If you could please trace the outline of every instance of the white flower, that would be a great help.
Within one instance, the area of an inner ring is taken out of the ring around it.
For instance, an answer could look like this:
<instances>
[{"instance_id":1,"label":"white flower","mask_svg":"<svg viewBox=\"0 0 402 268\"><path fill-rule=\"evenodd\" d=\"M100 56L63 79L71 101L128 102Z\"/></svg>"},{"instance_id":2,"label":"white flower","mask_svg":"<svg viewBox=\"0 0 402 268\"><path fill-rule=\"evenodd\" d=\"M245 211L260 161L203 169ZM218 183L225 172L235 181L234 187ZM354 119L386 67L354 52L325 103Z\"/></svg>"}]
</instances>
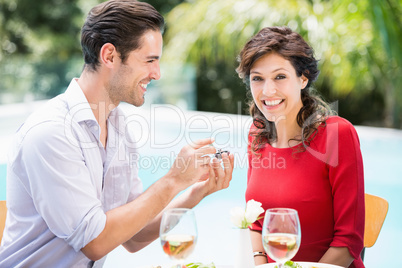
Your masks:
<instances>
[{"instance_id":1,"label":"white flower","mask_svg":"<svg viewBox=\"0 0 402 268\"><path fill-rule=\"evenodd\" d=\"M244 209L240 207L235 207L230 210L231 215L231 220L234 225L239 228L242 228L243 224L244 216Z\"/></svg>"},{"instance_id":2,"label":"white flower","mask_svg":"<svg viewBox=\"0 0 402 268\"><path fill-rule=\"evenodd\" d=\"M252 199L247 202L245 214L245 218L247 222L251 224L255 222L259 216L260 214L264 212L264 210L261 206L262 204Z\"/></svg>"},{"instance_id":3,"label":"white flower","mask_svg":"<svg viewBox=\"0 0 402 268\"><path fill-rule=\"evenodd\" d=\"M231 210L231 220L234 225L239 228L247 228L253 223L257 220L259 215L264 212L264 209L260 206L262 205L261 203L254 200L249 200L246 205L246 209L244 211L244 209L240 207L236 207L232 209Z\"/></svg>"}]
</instances>

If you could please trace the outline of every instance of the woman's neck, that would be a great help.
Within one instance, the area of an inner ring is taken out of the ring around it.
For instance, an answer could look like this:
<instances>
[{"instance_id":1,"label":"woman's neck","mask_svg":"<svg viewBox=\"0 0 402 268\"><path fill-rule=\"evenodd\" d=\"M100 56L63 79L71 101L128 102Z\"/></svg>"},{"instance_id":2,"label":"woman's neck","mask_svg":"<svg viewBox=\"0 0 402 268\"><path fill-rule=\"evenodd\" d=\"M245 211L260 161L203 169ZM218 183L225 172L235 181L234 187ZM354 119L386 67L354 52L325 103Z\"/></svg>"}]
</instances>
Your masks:
<instances>
[{"instance_id":1,"label":"woman's neck","mask_svg":"<svg viewBox=\"0 0 402 268\"><path fill-rule=\"evenodd\" d=\"M296 118L292 119L294 120L289 120L285 119L275 122L276 131L277 135L276 140L270 145L277 148L285 148L292 147L300 143L300 141L302 133L302 129L298 124Z\"/></svg>"}]
</instances>

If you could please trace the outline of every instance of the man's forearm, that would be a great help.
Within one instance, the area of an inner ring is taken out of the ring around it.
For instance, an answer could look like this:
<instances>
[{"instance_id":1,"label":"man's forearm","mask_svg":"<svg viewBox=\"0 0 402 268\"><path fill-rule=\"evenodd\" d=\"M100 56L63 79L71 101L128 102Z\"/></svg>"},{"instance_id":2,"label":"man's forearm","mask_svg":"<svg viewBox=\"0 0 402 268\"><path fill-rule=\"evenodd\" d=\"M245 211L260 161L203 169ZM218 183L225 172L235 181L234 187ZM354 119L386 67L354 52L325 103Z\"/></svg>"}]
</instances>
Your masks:
<instances>
[{"instance_id":1,"label":"man's forearm","mask_svg":"<svg viewBox=\"0 0 402 268\"><path fill-rule=\"evenodd\" d=\"M180 190L172 184L172 180L164 179L162 178L151 186L141 195L136 199L129 203L106 212L106 224L100 235L85 246L82 251L90 260L98 260L120 245L127 241L139 232L155 218L169 203Z\"/></svg>"},{"instance_id":2,"label":"man's forearm","mask_svg":"<svg viewBox=\"0 0 402 268\"><path fill-rule=\"evenodd\" d=\"M198 192L196 186L192 186L192 187L170 202L170 204L151 221L150 221L148 225L130 239L122 245L130 252L136 252L151 243L156 239L159 238L159 232L160 224L163 212L164 211L169 208L175 208L179 207L184 208L193 208L201 201L203 197L202 193Z\"/></svg>"},{"instance_id":3,"label":"man's forearm","mask_svg":"<svg viewBox=\"0 0 402 268\"><path fill-rule=\"evenodd\" d=\"M93 260L99 259L121 244L125 246L128 251L133 252L137 251L150 243L159 236L159 229L162 212L165 208L179 207L186 208L192 208L198 204L205 196L228 187L232 177L234 159L233 155L223 154L222 158L224 169L216 158L209 164L209 159L205 157L204 162L195 169L191 167L184 170L189 172L184 173L180 170L171 169L168 174L155 183L136 199L128 204L107 212L106 226L99 236L82 249L83 253L89 258ZM211 147L203 147L198 154L203 155L214 149ZM192 185L189 189L172 201L173 198L182 190L188 187ZM208 141L208 139L199 142L199 147ZM180 152L188 153L188 149Z\"/></svg>"}]
</instances>

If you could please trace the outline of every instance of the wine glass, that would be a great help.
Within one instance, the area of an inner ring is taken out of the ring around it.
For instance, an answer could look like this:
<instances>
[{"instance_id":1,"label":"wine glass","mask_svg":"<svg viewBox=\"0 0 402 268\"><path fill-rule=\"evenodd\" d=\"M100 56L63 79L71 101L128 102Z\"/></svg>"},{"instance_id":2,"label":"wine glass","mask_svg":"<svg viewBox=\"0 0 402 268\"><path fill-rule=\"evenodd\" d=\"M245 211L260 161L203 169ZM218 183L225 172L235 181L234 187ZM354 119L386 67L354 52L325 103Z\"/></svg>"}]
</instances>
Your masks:
<instances>
[{"instance_id":1,"label":"wine glass","mask_svg":"<svg viewBox=\"0 0 402 268\"><path fill-rule=\"evenodd\" d=\"M195 246L197 238L197 229L195 216L193 210L185 208L173 208L167 210L163 213L160 228L160 238L163 251L172 259L178 261L177 268L181 268L185 259L191 254Z\"/></svg>"},{"instance_id":2,"label":"wine glass","mask_svg":"<svg viewBox=\"0 0 402 268\"><path fill-rule=\"evenodd\" d=\"M287 208L273 208L266 211L263 225L262 236L262 240L264 248L269 257L278 263L279 268L283 267L284 263L293 258L296 254L300 246L301 236L300 224L298 214L296 210Z\"/></svg>"}]
</instances>

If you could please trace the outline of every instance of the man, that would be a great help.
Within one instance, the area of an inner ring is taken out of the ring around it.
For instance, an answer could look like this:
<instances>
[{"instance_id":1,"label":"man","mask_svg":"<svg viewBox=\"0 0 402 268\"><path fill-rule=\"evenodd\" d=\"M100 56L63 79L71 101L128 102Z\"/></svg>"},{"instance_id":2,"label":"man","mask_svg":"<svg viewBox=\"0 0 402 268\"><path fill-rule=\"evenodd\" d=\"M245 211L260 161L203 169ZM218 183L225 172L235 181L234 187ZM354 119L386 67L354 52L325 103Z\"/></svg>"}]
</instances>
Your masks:
<instances>
[{"instance_id":1,"label":"man","mask_svg":"<svg viewBox=\"0 0 402 268\"><path fill-rule=\"evenodd\" d=\"M205 155L215 153L215 148L210 146L212 139L199 140L181 150L169 172L142 193L142 185L137 175L137 164L129 157L136 153L132 135L125 127L124 115L118 106L121 101L140 107L144 102L144 95L149 82L160 78L159 60L161 56L162 46L163 17L149 4L126 0L111 0L95 7L91 10L82 29L81 41L85 62L84 70L78 79L73 79L65 93L49 101L44 108L30 116L17 133L10 155L7 178L7 198L8 214L0 254L0 267L81 267L102 266L106 255L121 244L130 252L135 252L147 245L158 237L161 214L166 207L194 207L206 196L214 192L228 187L233 172L233 155L222 154L224 169L215 158L212 162ZM190 188L173 200L178 192Z\"/></svg>"}]
</instances>

